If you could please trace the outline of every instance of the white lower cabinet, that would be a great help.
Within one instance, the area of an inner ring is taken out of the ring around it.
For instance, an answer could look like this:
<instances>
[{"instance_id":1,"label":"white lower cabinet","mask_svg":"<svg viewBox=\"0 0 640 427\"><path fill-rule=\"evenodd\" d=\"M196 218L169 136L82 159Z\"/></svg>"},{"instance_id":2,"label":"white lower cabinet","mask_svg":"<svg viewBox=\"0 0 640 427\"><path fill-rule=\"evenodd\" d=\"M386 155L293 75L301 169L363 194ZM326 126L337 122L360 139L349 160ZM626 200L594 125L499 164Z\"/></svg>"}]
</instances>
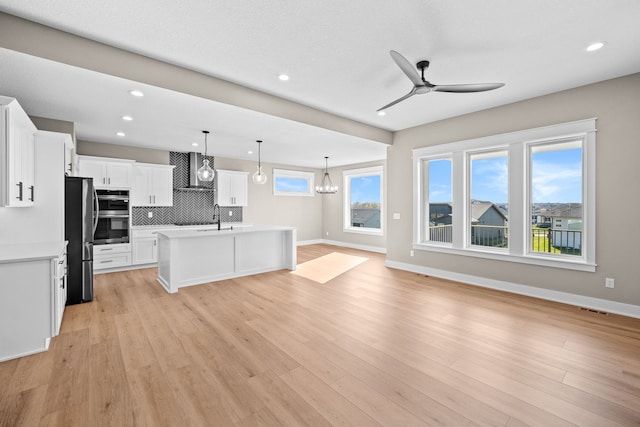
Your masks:
<instances>
[{"instance_id":1,"label":"white lower cabinet","mask_svg":"<svg viewBox=\"0 0 640 427\"><path fill-rule=\"evenodd\" d=\"M158 244L157 233L166 230L164 229L156 229L152 230L133 230L132 235L132 264L135 265L155 263L157 262L157 246Z\"/></svg>"},{"instance_id":2,"label":"white lower cabinet","mask_svg":"<svg viewBox=\"0 0 640 427\"><path fill-rule=\"evenodd\" d=\"M54 260L55 264L54 287L54 315L53 336L58 335L61 326L63 314L64 312L67 300L67 271L66 252L61 254L58 258Z\"/></svg>"},{"instance_id":3,"label":"white lower cabinet","mask_svg":"<svg viewBox=\"0 0 640 427\"><path fill-rule=\"evenodd\" d=\"M59 333L66 302L66 245L60 241L52 243L44 243L9 245L0 245L0 362L48 350L50 339Z\"/></svg>"},{"instance_id":4,"label":"white lower cabinet","mask_svg":"<svg viewBox=\"0 0 640 427\"><path fill-rule=\"evenodd\" d=\"M131 265L131 245L128 243L124 243L120 244L98 245L94 246L94 256L93 265L94 271L113 268L129 266Z\"/></svg>"}]
</instances>

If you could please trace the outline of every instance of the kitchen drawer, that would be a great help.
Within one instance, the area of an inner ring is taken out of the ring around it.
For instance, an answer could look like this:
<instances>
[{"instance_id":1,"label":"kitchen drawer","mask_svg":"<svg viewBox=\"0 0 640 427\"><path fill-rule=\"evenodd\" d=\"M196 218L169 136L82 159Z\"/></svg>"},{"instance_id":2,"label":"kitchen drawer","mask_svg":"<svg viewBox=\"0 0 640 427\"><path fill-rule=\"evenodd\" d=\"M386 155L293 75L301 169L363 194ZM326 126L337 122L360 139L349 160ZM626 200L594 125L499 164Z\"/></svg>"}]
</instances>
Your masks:
<instances>
[{"instance_id":1,"label":"kitchen drawer","mask_svg":"<svg viewBox=\"0 0 640 427\"><path fill-rule=\"evenodd\" d=\"M129 253L129 255L131 251L131 247L129 243L123 243L121 244L98 245L94 245L94 253L93 251L94 258L105 255Z\"/></svg>"},{"instance_id":2,"label":"kitchen drawer","mask_svg":"<svg viewBox=\"0 0 640 427\"><path fill-rule=\"evenodd\" d=\"M107 269L126 266L131 266L131 256L130 252L127 253L118 253L110 255L94 256L93 266L95 271L103 269Z\"/></svg>"}]
</instances>

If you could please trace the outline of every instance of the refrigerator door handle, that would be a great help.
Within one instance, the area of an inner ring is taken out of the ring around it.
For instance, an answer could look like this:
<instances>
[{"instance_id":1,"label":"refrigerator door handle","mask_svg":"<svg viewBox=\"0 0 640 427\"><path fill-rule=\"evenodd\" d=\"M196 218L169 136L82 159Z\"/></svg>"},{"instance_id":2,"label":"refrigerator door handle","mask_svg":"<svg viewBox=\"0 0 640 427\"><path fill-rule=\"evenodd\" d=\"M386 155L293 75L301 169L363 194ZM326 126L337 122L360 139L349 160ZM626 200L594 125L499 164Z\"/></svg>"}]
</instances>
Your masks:
<instances>
[{"instance_id":1,"label":"refrigerator door handle","mask_svg":"<svg viewBox=\"0 0 640 427\"><path fill-rule=\"evenodd\" d=\"M95 208L96 208L94 221L93 228L93 234L95 237L95 233L97 228L99 213L100 211L98 198L96 189L97 188L93 187L94 197Z\"/></svg>"}]
</instances>

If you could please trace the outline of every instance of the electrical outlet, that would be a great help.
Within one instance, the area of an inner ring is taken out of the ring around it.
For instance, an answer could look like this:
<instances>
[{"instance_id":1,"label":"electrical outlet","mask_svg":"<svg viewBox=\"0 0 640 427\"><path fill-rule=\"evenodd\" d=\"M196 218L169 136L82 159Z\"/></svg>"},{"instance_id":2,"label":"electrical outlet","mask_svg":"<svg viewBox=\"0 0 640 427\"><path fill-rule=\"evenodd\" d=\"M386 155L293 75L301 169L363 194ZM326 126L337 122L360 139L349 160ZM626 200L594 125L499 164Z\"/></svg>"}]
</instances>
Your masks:
<instances>
[{"instance_id":1,"label":"electrical outlet","mask_svg":"<svg viewBox=\"0 0 640 427\"><path fill-rule=\"evenodd\" d=\"M402 218L401 217L400 213L393 213L393 218L394 220L398 220Z\"/></svg>"},{"instance_id":2,"label":"electrical outlet","mask_svg":"<svg viewBox=\"0 0 640 427\"><path fill-rule=\"evenodd\" d=\"M153 213L154 212L150 211L148 213L148 218L153 218Z\"/></svg>"},{"instance_id":3,"label":"electrical outlet","mask_svg":"<svg viewBox=\"0 0 640 427\"><path fill-rule=\"evenodd\" d=\"M610 288L614 288L615 286L615 279L613 278L606 278L605 281L605 287Z\"/></svg>"},{"instance_id":4,"label":"electrical outlet","mask_svg":"<svg viewBox=\"0 0 640 427\"><path fill-rule=\"evenodd\" d=\"M414 255L414 250L410 250L410 256L413 257Z\"/></svg>"},{"instance_id":5,"label":"electrical outlet","mask_svg":"<svg viewBox=\"0 0 640 427\"><path fill-rule=\"evenodd\" d=\"M326 235L327 236L329 236L329 232L327 230Z\"/></svg>"},{"instance_id":6,"label":"electrical outlet","mask_svg":"<svg viewBox=\"0 0 640 427\"><path fill-rule=\"evenodd\" d=\"M233 210L232 212L230 209L229 214L230 217L233 216Z\"/></svg>"}]
</instances>

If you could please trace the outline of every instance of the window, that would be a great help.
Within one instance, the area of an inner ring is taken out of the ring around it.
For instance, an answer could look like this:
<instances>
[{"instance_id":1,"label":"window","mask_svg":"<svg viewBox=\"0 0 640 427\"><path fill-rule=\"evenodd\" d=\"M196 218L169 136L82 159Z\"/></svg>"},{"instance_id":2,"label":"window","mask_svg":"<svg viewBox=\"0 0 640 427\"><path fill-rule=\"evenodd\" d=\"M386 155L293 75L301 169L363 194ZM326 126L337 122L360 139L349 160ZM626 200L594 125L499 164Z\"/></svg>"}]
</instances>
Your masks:
<instances>
[{"instance_id":1,"label":"window","mask_svg":"<svg viewBox=\"0 0 640 427\"><path fill-rule=\"evenodd\" d=\"M582 218L583 214L582 203L582 185L583 181L582 166L582 139L569 139L571 140L529 145L531 176L530 206L532 219L529 235L531 240L530 248L533 253L560 254L582 256Z\"/></svg>"},{"instance_id":2,"label":"window","mask_svg":"<svg viewBox=\"0 0 640 427\"><path fill-rule=\"evenodd\" d=\"M595 271L595 118L574 122L422 148L413 150L414 166L414 249L426 250L586 271Z\"/></svg>"},{"instance_id":3,"label":"window","mask_svg":"<svg viewBox=\"0 0 640 427\"><path fill-rule=\"evenodd\" d=\"M493 248L508 248L508 240L507 209L508 203L508 152L505 150L490 151L469 154L470 184L470 197L468 204L467 222L469 229L469 245L481 246Z\"/></svg>"},{"instance_id":4,"label":"window","mask_svg":"<svg viewBox=\"0 0 640 427\"><path fill-rule=\"evenodd\" d=\"M383 215L382 210L382 176L383 170L382 166L343 171L344 189L344 231L380 235L382 234Z\"/></svg>"},{"instance_id":5,"label":"window","mask_svg":"<svg viewBox=\"0 0 640 427\"><path fill-rule=\"evenodd\" d=\"M452 242L452 163L451 158L440 158L438 159L425 159L422 166L425 174L425 187L427 191L425 203L427 218L424 222L427 227L424 231L424 239L431 242L450 243Z\"/></svg>"},{"instance_id":6,"label":"window","mask_svg":"<svg viewBox=\"0 0 640 427\"><path fill-rule=\"evenodd\" d=\"M310 172L299 171L278 169L273 169L273 194L279 196L313 196L314 180L314 173Z\"/></svg>"}]
</instances>

